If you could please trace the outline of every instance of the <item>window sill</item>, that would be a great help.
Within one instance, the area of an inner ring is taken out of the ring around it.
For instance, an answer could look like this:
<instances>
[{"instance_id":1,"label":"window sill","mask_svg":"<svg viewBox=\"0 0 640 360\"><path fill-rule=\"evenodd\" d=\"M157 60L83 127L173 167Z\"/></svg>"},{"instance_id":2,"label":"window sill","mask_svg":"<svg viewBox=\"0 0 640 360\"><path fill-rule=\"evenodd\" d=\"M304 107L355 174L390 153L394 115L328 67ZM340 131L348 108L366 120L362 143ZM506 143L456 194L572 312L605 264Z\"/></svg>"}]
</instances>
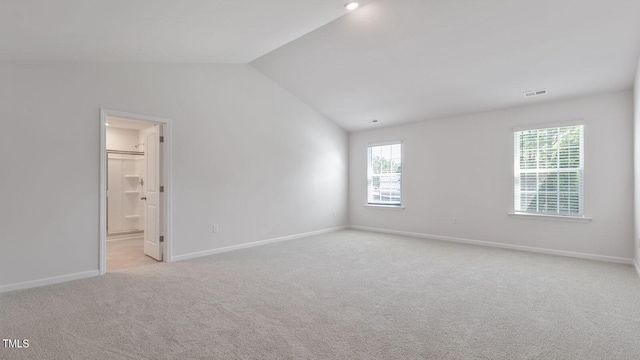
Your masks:
<instances>
[{"instance_id":1,"label":"window sill","mask_svg":"<svg viewBox=\"0 0 640 360\"><path fill-rule=\"evenodd\" d=\"M584 216L569 216L557 215L537 214L529 213L516 212L512 213L509 213L509 216L513 218L523 219L546 220L553 221L576 222L584 223L591 222L592 218Z\"/></svg>"},{"instance_id":2,"label":"window sill","mask_svg":"<svg viewBox=\"0 0 640 360\"><path fill-rule=\"evenodd\" d=\"M382 209L399 210L404 210L404 206L400 205L386 205L368 204L364 204L365 207Z\"/></svg>"}]
</instances>

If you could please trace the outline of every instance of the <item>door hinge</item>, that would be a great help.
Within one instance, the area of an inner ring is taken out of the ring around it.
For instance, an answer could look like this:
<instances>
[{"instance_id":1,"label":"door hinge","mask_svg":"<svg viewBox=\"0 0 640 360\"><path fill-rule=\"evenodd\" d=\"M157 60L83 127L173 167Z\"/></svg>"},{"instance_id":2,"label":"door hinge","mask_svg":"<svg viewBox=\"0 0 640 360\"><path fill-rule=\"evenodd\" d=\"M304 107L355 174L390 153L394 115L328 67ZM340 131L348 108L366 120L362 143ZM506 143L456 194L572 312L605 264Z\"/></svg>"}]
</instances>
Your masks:
<instances>
[{"instance_id":1,"label":"door hinge","mask_svg":"<svg viewBox=\"0 0 640 360\"><path fill-rule=\"evenodd\" d=\"M160 136L159 138L159 142L162 143L164 143L164 136Z\"/></svg>"},{"instance_id":2,"label":"door hinge","mask_svg":"<svg viewBox=\"0 0 640 360\"><path fill-rule=\"evenodd\" d=\"M164 191L164 186L160 186L160 192L164 192L165 190Z\"/></svg>"},{"instance_id":3,"label":"door hinge","mask_svg":"<svg viewBox=\"0 0 640 360\"><path fill-rule=\"evenodd\" d=\"M164 236L160 236L159 239L160 243L163 243L164 241Z\"/></svg>"}]
</instances>

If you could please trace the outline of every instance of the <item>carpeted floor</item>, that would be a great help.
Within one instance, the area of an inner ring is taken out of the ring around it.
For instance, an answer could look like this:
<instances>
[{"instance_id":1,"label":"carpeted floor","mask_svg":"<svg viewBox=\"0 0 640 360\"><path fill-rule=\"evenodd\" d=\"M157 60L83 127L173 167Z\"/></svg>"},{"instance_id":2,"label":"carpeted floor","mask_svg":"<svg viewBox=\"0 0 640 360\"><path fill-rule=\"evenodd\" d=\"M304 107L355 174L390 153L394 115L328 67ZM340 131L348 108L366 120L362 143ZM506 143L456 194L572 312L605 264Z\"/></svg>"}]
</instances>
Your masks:
<instances>
[{"instance_id":1,"label":"carpeted floor","mask_svg":"<svg viewBox=\"0 0 640 360\"><path fill-rule=\"evenodd\" d=\"M511 359L640 359L640 280L630 266L348 230L308 238L267 245L181 262L143 266L75 282L0 294L0 338L30 339L27 349L0 349L1 359Z\"/></svg>"}]
</instances>

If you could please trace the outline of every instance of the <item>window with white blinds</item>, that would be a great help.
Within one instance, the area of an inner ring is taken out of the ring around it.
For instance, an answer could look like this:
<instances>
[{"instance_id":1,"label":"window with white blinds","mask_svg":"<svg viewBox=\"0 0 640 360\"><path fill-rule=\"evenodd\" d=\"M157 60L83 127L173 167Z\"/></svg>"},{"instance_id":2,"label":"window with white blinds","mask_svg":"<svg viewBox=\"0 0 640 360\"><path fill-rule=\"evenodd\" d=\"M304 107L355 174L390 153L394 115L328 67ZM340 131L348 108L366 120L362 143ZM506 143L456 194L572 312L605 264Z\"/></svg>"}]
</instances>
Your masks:
<instances>
[{"instance_id":1,"label":"window with white blinds","mask_svg":"<svg viewBox=\"0 0 640 360\"><path fill-rule=\"evenodd\" d=\"M566 126L518 131L514 131L515 172L514 176L515 200L515 211L519 212L556 215L584 216L584 125Z\"/></svg>"},{"instance_id":2,"label":"window with white blinds","mask_svg":"<svg viewBox=\"0 0 640 360\"><path fill-rule=\"evenodd\" d=\"M378 205L401 206L402 147L403 146L399 143L385 145L371 146L368 147L368 204L373 205Z\"/></svg>"}]
</instances>

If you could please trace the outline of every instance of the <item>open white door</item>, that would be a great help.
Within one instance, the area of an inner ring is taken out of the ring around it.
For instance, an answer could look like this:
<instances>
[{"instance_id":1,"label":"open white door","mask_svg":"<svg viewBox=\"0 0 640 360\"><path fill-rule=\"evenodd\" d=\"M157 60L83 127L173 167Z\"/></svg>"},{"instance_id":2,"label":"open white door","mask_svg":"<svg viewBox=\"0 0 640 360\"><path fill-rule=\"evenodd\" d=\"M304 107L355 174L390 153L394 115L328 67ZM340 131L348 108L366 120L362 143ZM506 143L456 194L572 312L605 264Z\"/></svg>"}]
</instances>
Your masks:
<instances>
[{"instance_id":1,"label":"open white door","mask_svg":"<svg viewBox=\"0 0 640 360\"><path fill-rule=\"evenodd\" d=\"M149 256L162 262L163 256L161 238L161 197L160 186L161 179L160 175L161 165L161 150L160 146L161 128L160 124L145 130L145 157L146 177L145 182L146 188L146 192L141 198L144 202L144 253Z\"/></svg>"}]
</instances>

